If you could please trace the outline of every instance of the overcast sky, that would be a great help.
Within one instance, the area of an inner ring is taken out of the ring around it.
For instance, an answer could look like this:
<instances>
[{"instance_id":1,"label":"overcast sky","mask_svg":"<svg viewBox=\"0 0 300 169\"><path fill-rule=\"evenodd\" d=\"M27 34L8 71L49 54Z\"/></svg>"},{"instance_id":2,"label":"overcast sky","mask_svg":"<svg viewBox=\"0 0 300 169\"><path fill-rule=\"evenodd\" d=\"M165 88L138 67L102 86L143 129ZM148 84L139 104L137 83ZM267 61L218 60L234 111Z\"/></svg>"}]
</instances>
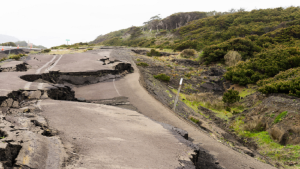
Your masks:
<instances>
[{"instance_id":1,"label":"overcast sky","mask_svg":"<svg viewBox=\"0 0 300 169\"><path fill-rule=\"evenodd\" d=\"M65 39L70 39L71 43L82 42L88 42L93 40L99 35L108 33L117 30L127 28L133 25L140 26L151 17L158 14L163 18L178 12L205 11L227 11L232 8L238 9L243 7L248 11L255 9L261 9L281 7L300 6L300 0L294 0L274 1L266 0L214 0L147 0L59 0L4 0L0 2L1 9L0 10L0 34L4 34L16 37L21 40L29 41L37 45L42 45L49 47L60 45L66 43Z\"/></svg>"}]
</instances>

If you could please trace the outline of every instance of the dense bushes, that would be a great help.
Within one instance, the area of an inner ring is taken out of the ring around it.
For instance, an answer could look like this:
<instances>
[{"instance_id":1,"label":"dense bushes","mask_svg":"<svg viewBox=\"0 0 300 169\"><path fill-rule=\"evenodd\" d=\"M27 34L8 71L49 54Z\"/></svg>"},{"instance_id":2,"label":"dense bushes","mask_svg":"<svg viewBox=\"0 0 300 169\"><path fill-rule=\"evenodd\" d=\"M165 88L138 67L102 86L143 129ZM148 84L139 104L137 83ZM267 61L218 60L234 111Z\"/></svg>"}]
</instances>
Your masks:
<instances>
[{"instance_id":1,"label":"dense bushes","mask_svg":"<svg viewBox=\"0 0 300 169\"><path fill-rule=\"evenodd\" d=\"M203 56L205 64L208 64L213 62L217 62L219 61L224 62L224 57L230 49L231 50L238 51L241 55L243 60L245 60L253 57L254 53L256 52L260 52L261 50L261 48L259 46L255 45L256 44L250 40L252 39L244 38L235 38L217 45L213 45L205 47L203 51Z\"/></svg>"},{"instance_id":2,"label":"dense bushes","mask_svg":"<svg viewBox=\"0 0 300 169\"><path fill-rule=\"evenodd\" d=\"M185 49L185 51L184 49L180 55L181 55L181 56L186 58L195 57L196 53L197 52L193 49Z\"/></svg>"},{"instance_id":3,"label":"dense bushes","mask_svg":"<svg viewBox=\"0 0 300 169\"><path fill-rule=\"evenodd\" d=\"M197 49L197 47L199 44L200 43L194 40L188 40L180 43L177 43L173 46L175 46L174 49L175 50L181 50L179 51L186 49Z\"/></svg>"},{"instance_id":4,"label":"dense bushes","mask_svg":"<svg viewBox=\"0 0 300 169\"><path fill-rule=\"evenodd\" d=\"M284 71L288 69L300 66L300 49L293 47L280 47L273 49L262 52L258 54L253 58L247 61L238 63L237 66L229 67L227 72L224 74L225 78L241 85L252 84L250 83L255 83L259 80L265 79L269 77L273 77L281 71Z\"/></svg>"},{"instance_id":5,"label":"dense bushes","mask_svg":"<svg viewBox=\"0 0 300 169\"><path fill-rule=\"evenodd\" d=\"M173 17L178 15L176 14L172 15L162 20L163 23L158 26L159 34L161 36L157 36L157 30L152 29L152 31L143 31L145 27L132 27L107 34L98 36L92 43L99 43L103 45L142 47L161 48L169 48L180 51L187 49L195 49L199 51L206 47L212 48L212 50L217 49L216 53L212 53L212 59L208 59L207 63L223 60L222 59L229 50L235 50L240 52L242 56L243 58L251 55L241 53L242 51L247 51L243 46L247 46L247 43L243 45L240 50L235 49L232 45L227 51L227 45L219 47L224 42L230 41L237 38L255 38L251 40L254 44L264 48L276 43L294 43L288 41L299 37L299 27L300 19L299 7L290 7L285 9L284 8L252 10L251 12L241 11L233 13L229 12L221 14L215 11L208 13L199 13L199 19L193 18L187 19L192 21L178 28L178 20ZM159 43L154 43L155 39L159 41ZM188 12L185 16L191 15ZM169 36L169 32L174 35ZM203 55L209 57L209 55Z\"/></svg>"},{"instance_id":6,"label":"dense bushes","mask_svg":"<svg viewBox=\"0 0 300 169\"><path fill-rule=\"evenodd\" d=\"M300 67L296 68L294 68L286 70L279 73L275 76L272 78L270 78L258 81L257 83L260 87L259 86L259 91L266 94L271 93L284 93L295 96L300 97Z\"/></svg>"}]
</instances>

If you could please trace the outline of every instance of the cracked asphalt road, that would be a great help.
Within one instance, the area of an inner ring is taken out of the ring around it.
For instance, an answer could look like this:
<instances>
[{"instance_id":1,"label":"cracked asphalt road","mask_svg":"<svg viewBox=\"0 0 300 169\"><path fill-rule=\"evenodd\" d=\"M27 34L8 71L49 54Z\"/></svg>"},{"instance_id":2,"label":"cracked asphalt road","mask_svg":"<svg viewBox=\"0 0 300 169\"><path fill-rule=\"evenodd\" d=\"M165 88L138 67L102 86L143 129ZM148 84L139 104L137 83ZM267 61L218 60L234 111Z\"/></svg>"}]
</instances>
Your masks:
<instances>
[{"instance_id":1,"label":"cracked asphalt road","mask_svg":"<svg viewBox=\"0 0 300 169\"><path fill-rule=\"evenodd\" d=\"M77 150L71 153L79 160L74 161L67 166L67 168L95 169L102 168L163 168L170 169L182 167L184 161L189 161L190 155L194 150L182 142L181 138L155 121L165 123L187 131L195 144L199 144L211 154L214 155L222 167L230 169L244 169L275 168L266 164L260 162L246 155L239 153L209 137L204 133L178 118L174 113L152 97L139 83L139 74L137 68L134 66L134 73L128 74L124 77L115 79L111 78L103 82L89 85L77 86L72 86L75 93L75 98L83 98L87 100L93 100L108 99L120 96L125 96L129 98L130 103L136 107L140 113L133 111L116 107L96 104L67 101L61 101L46 99L39 102L41 113L47 120L50 126L58 130L61 139L64 145L68 148ZM19 76L30 74L47 73L48 71L73 72L92 72L97 70L112 69L113 64L108 64L104 65L99 59L108 58L128 61L131 62L130 56L127 50L107 49L101 49L84 53L53 56L54 55L40 55L30 56L26 62L30 65L30 69L26 72L0 72L0 96L5 96L12 91L22 89L29 90L49 89L48 83L28 82L20 79Z\"/></svg>"}]
</instances>

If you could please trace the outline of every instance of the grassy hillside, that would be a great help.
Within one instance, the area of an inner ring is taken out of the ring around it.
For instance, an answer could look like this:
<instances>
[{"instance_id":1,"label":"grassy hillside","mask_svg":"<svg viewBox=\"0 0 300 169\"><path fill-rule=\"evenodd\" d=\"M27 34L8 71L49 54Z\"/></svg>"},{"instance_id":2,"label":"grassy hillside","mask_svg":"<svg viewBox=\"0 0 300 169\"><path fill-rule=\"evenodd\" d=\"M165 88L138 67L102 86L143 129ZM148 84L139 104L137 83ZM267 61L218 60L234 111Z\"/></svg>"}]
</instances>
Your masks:
<instances>
[{"instance_id":1,"label":"grassy hillside","mask_svg":"<svg viewBox=\"0 0 300 169\"><path fill-rule=\"evenodd\" d=\"M284 90L268 90L265 83L259 81L273 77L283 71L290 71L289 69L300 67L300 54L299 50L300 40L300 7L290 7L285 9L283 8L254 10L247 12L243 10L225 13L218 13L214 12L206 13L180 13L172 15L164 19L160 19L157 15L140 27L133 27L113 32L99 37L91 43L96 44L115 46L147 47L154 48L165 48L180 51L190 48L198 51L202 51L200 60L202 64L213 64L218 63L225 64L224 56L230 51L236 51L241 55L242 59L237 65L228 68L225 78L238 84L243 85L259 83L265 93L275 92L284 93L300 96L299 91L300 87L288 87ZM181 24L180 19L169 19L180 14L194 18L189 22ZM275 77L272 84L279 84ZM167 21L172 25L174 26L166 26ZM279 79L283 81L288 79Z\"/></svg>"}]
</instances>

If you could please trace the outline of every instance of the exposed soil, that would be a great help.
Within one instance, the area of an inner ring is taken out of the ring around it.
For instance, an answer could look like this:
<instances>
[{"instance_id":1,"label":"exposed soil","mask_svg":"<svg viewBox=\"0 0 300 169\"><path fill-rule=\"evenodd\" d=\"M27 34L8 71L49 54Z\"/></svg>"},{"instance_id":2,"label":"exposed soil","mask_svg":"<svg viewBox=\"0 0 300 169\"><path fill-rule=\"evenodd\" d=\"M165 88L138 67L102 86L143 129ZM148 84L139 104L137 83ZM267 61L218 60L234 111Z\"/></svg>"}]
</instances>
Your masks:
<instances>
[{"instance_id":1,"label":"exposed soil","mask_svg":"<svg viewBox=\"0 0 300 169\"><path fill-rule=\"evenodd\" d=\"M272 94L267 97L263 97L261 104L250 109L242 113L245 115L245 124L251 132L252 130L256 131L268 131L272 139L279 143L283 145L289 144L293 144L295 145L300 144L300 99L295 97L281 94ZM286 115L275 121L280 114L286 111Z\"/></svg>"}]
</instances>

